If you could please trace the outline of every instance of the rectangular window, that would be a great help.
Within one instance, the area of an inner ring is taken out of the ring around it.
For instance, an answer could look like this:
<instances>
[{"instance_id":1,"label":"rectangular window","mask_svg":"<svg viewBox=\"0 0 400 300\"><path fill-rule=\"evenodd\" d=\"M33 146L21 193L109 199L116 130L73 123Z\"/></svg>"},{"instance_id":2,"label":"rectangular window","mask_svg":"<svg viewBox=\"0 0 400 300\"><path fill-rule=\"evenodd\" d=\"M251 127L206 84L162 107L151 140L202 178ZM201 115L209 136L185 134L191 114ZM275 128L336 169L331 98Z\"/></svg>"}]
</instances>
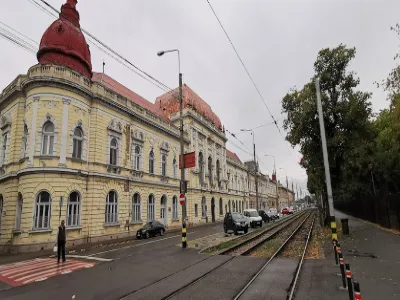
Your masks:
<instances>
[{"instance_id":1,"label":"rectangular window","mask_svg":"<svg viewBox=\"0 0 400 300\"><path fill-rule=\"evenodd\" d=\"M73 142L73 151L72 156L73 158L77 158L79 159L81 158L82 142L81 140L74 139Z\"/></svg>"},{"instance_id":2,"label":"rectangular window","mask_svg":"<svg viewBox=\"0 0 400 300\"><path fill-rule=\"evenodd\" d=\"M117 163L117 149L111 148L110 151L110 164L112 165L116 165Z\"/></svg>"},{"instance_id":3,"label":"rectangular window","mask_svg":"<svg viewBox=\"0 0 400 300\"><path fill-rule=\"evenodd\" d=\"M198 204L195 204L195 209L194 207L195 212L194 210L195 214L195 217L198 217Z\"/></svg>"},{"instance_id":4,"label":"rectangular window","mask_svg":"<svg viewBox=\"0 0 400 300\"><path fill-rule=\"evenodd\" d=\"M1 148L2 152L2 160L1 160L4 165L6 163L6 159L7 145L7 134L5 134L3 135L2 150Z\"/></svg>"}]
</instances>

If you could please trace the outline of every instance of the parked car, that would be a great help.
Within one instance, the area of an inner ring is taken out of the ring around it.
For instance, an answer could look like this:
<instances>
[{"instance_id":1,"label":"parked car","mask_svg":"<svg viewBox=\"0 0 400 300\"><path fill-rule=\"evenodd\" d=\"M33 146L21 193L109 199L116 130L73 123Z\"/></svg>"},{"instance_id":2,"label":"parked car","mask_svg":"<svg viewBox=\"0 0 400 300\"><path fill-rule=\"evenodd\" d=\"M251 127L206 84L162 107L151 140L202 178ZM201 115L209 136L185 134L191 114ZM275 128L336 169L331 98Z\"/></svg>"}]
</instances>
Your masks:
<instances>
[{"instance_id":1,"label":"parked car","mask_svg":"<svg viewBox=\"0 0 400 300\"><path fill-rule=\"evenodd\" d=\"M265 210L259 210L258 212L262 219L265 223L267 223L273 220L271 218Z\"/></svg>"},{"instance_id":2,"label":"parked car","mask_svg":"<svg viewBox=\"0 0 400 300\"><path fill-rule=\"evenodd\" d=\"M258 225L258 226L262 227L262 219L256 209L246 209L243 211L243 215L248 218L250 223L250 227L254 228L255 227Z\"/></svg>"},{"instance_id":3,"label":"parked car","mask_svg":"<svg viewBox=\"0 0 400 300\"><path fill-rule=\"evenodd\" d=\"M279 219L279 214L276 212L272 211L268 211L267 213L271 220L274 221Z\"/></svg>"},{"instance_id":4,"label":"parked car","mask_svg":"<svg viewBox=\"0 0 400 300\"><path fill-rule=\"evenodd\" d=\"M227 234L228 230L232 230L236 236L238 233L238 231L242 231L245 233L249 232L248 231L248 227L247 220L242 214L236 212L230 213L232 212L227 212L224 218L224 225L223 223L224 228L224 232Z\"/></svg>"},{"instance_id":5,"label":"parked car","mask_svg":"<svg viewBox=\"0 0 400 300\"><path fill-rule=\"evenodd\" d=\"M289 213L289 212L288 208L282 208L281 214L282 213L284 215L290 214Z\"/></svg>"},{"instance_id":6,"label":"parked car","mask_svg":"<svg viewBox=\"0 0 400 300\"><path fill-rule=\"evenodd\" d=\"M165 232L165 226L158 221L154 220L155 221L150 221L146 223L143 227L137 230L137 232L136 236L138 239L145 238L149 238L154 236L157 234L163 235Z\"/></svg>"}]
</instances>

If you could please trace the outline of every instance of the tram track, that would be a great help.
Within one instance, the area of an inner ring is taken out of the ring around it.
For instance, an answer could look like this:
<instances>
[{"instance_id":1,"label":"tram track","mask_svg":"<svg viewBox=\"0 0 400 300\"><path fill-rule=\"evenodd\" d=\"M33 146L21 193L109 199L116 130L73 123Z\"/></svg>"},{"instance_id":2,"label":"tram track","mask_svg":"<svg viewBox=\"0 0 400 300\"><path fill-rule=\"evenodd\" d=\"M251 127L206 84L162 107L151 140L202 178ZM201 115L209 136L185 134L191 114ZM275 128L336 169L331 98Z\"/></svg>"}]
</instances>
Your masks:
<instances>
[{"instance_id":1,"label":"tram track","mask_svg":"<svg viewBox=\"0 0 400 300\"><path fill-rule=\"evenodd\" d=\"M183 273L191 274L190 270L197 267L201 269L208 262L214 260L219 257L221 257L222 262L218 262L217 264L203 272L200 276L194 276L193 280L190 280L179 287L168 292L159 299L165 300L179 298L180 295L213 274L218 272L225 267L244 256L248 255L251 251L275 236L281 231L284 230L292 224L301 220L301 225L313 212L305 211L295 216L280 223L272 226L251 237L241 241L237 244L212 255L186 268L176 272L156 282L131 293L119 299L129 300L127 299L150 299L148 296L151 290L164 285L169 281Z\"/></svg>"}]
</instances>

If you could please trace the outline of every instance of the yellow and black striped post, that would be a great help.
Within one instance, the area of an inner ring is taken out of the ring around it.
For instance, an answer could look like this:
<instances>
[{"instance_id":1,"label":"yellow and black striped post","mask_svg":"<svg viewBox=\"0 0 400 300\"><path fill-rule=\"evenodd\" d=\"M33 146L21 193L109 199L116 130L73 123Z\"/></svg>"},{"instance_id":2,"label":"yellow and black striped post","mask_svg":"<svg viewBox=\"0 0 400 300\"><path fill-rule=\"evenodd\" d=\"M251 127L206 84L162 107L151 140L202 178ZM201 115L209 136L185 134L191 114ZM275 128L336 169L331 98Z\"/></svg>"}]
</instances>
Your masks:
<instances>
[{"instance_id":1,"label":"yellow and black striped post","mask_svg":"<svg viewBox=\"0 0 400 300\"><path fill-rule=\"evenodd\" d=\"M338 241L337 231L337 227L334 215L331 219L331 223L332 237L332 241L334 240Z\"/></svg>"},{"instance_id":2,"label":"yellow and black striped post","mask_svg":"<svg viewBox=\"0 0 400 300\"><path fill-rule=\"evenodd\" d=\"M182 247L183 249L187 247L186 232L186 222L183 222L182 225Z\"/></svg>"}]
</instances>

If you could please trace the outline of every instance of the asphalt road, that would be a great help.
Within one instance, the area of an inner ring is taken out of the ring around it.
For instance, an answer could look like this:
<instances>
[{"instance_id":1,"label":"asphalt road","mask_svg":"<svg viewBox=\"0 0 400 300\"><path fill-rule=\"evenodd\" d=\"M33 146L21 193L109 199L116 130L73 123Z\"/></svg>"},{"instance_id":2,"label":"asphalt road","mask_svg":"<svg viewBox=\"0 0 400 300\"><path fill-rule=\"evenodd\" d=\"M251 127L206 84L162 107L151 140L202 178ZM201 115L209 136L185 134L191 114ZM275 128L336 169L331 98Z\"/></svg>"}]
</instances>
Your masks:
<instances>
[{"instance_id":1,"label":"asphalt road","mask_svg":"<svg viewBox=\"0 0 400 300\"><path fill-rule=\"evenodd\" d=\"M33 300L38 299L72 299L73 295L77 299L119 299L187 268L210 257L206 255L200 255L192 249L182 249L175 246L181 242L181 236L175 233L148 240L139 241L127 246L116 249L98 249L101 253L96 254L94 250L84 252L87 256L114 259L109 262L97 262L95 267L76 271L70 274L54 277L47 280L5 290L0 292L0 299L28 299ZM188 232L188 239L194 239L222 231L221 224L215 226L196 228ZM217 260L211 263L218 264Z\"/></svg>"}]
</instances>

